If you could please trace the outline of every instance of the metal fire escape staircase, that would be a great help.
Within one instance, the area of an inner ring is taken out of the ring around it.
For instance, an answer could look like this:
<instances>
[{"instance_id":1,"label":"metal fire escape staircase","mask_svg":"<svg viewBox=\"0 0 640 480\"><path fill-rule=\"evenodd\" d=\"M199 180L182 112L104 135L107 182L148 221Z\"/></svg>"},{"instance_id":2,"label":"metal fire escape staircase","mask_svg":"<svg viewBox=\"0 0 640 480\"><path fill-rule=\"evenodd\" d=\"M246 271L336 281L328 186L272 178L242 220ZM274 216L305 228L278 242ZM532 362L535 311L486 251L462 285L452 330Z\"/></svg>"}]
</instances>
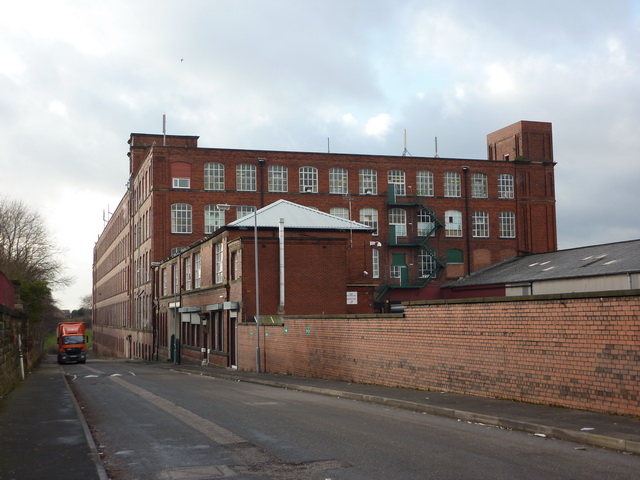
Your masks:
<instances>
[{"instance_id":1,"label":"metal fire escape staircase","mask_svg":"<svg viewBox=\"0 0 640 480\"><path fill-rule=\"evenodd\" d=\"M399 202L395 192L395 185L389 184L387 204L389 208L399 207L405 209L408 215L422 210L426 211L431 218L431 222L428 229L421 231L419 235L398 237L395 225L389 225L389 239L388 244L393 259L393 250L397 248L407 249L409 247L419 251L423 249L435 260L435 267L427 277L419 277L417 270L411 275L406 267L401 269L401 277L389 280L397 280L397 282L386 282L379 287L375 295L376 300L381 300L390 289L421 289L430 281L436 277L439 272L445 268L445 264L428 245L430 239L434 237L436 231L444 226L443 222L438 219L433 211L420 201L410 202Z\"/></svg>"}]
</instances>

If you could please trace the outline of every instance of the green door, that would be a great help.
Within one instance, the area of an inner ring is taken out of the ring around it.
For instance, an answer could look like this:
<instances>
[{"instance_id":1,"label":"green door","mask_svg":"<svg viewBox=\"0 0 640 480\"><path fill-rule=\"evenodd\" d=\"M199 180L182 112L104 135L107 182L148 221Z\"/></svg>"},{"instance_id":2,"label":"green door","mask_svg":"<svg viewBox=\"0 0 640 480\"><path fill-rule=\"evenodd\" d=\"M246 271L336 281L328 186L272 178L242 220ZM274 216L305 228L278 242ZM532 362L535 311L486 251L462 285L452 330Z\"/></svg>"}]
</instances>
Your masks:
<instances>
[{"instance_id":1,"label":"green door","mask_svg":"<svg viewBox=\"0 0 640 480\"><path fill-rule=\"evenodd\" d=\"M392 271L395 278L400 278L400 286L408 286L408 271L406 263L406 254L402 253L392 253Z\"/></svg>"}]
</instances>

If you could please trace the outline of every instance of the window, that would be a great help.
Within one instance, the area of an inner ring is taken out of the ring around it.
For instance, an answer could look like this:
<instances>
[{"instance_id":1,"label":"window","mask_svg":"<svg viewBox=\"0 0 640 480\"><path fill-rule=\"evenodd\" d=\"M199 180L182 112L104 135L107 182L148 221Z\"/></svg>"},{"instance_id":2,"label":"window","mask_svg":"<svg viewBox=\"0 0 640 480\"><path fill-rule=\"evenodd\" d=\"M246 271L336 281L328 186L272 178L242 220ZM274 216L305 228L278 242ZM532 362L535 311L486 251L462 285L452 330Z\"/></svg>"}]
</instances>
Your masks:
<instances>
[{"instance_id":1,"label":"window","mask_svg":"<svg viewBox=\"0 0 640 480\"><path fill-rule=\"evenodd\" d=\"M254 215L254 207L252 206L238 206L237 209L237 219L240 219L250 215Z\"/></svg>"},{"instance_id":2,"label":"window","mask_svg":"<svg viewBox=\"0 0 640 480\"><path fill-rule=\"evenodd\" d=\"M370 169L363 169L359 171L359 191L360 195L377 195L377 171Z\"/></svg>"},{"instance_id":3,"label":"window","mask_svg":"<svg viewBox=\"0 0 640 480\"><path fill-rule=\"evenodd\" d=\"M403 236L407 236L406 219L406 210L399 208L393 208L389 210L389 223L390 227L394 227L393 232L395 229L395 237Z\"/></svg>"},{"instance_id":4,"label":"window","mask_svg":"<svg viewBox=\"0 0 640 480\"><path fill-rule=\"evenodd\" d=\"M501 174L498 178L498 198L503 199L514 199L514 187L513 176L509 174Z\"/></svg>"},{"instance_id":5,"label":"window","mask_svg":"<svg viewBox=\"0 0 640 480\"><path fill-rule=\"evenodd\" d=\"M313 167L301 167L299 171L299 187L301 193L318 193L318 173L317 168Z\"/></svg>"},{"instance_id":6,"label":"window","mask_svg":"<svg viewBox=\"0 0 640 480\"><path fill-rule=\"evenodd\" d=\"M346 169L338 167L334 167L329 169L329 186L330 194L348 194L348 173Z\"/></svg>"},{"instance_id":7,"label":"window","mask_svg":"<svg viewBox=\"0 0 640 480\"><path fill-rule=\"evenodd\" d=\"M417 196L434 196L434 186L433 173L429 171L418 171L416 179L417 189Z\"/></svg>"},{"instance_id":8,"label":"window","mask_svg":"<svg viewBox=\"0 0 640 480\"><path fill-rule=\"evenodd\" d=\"M206 190L223 191L225 188L224 169L224 165L220 163L207 163L204 167L204 189Z\"/></svg>"},{"instance_id":9,"label":"window","mask_svg":"<svg viewBox=\"0 0 640 480\"><path fill-rule=\"evenodd\" d=\"M402 279L403 271L406 273L407 266L406 261L406 255L403 253L392 253L391 263L390 270L390 278L398 278Z\"/></svg>"},{"instance_id":10,"label":"window","mask_svg":"<svg viewBox=\"0 0 640 480\"><path fill-rule=\"evenodd\" d=\"M487 175L482 173L473 173L471 176L471 194L472 198L488 198L488 186Z\"/></svg>"},{"instance_id":11,"label":"window","mask_svg":"<svg viewBox=\"0 0 640 480\"><path fill-rule=\"evenodd\" d=\"M270 192L288 192L288 171L287 167L280 165L270 165L268 169L268 187Z\"/></svg>"},{"instance_id":12,"label":"window","mask_svg":"<svg viewBox=\"0 0 640 480\"><path fill-rule=\"evenodd\" d=\"M431 236L435 236L435 224L432 217L430 212L425 209L420 209L417 213L417 235L421 237Z\"/></svg>"},{"instance_id":13,"label":"window","mask_svg":"<svg viewBox=\"0 0 640 480\"><path fill-rule=\"evenodd\" d=\"M163 295L167 295L168 293L168 276L167 269L166 267L162 269L162 291Z\"/></svg>"},{"instance_id":14,"label":"window","mask_svg":"<svg viewBox=\"0 0 640 480\"><path fill-rule=\"evenodd\" d=\"M215 245L215 283L223 283L223 244L220 242Z\"/></svg>"},{"instance_id":15,"label":"window","mask_svg":"<svg viewBox=\"0 0 640 480\"><path fill-rule=\"evenodd\" d=\"M256 191L256 167L253 165L245 164L241 164L236 166L236 182L238 191Z\"/></svg>"},{"instance_id":16,"label":"window","mask_svg":"<svg viewBox=\"0 0 640 480\"><path fill-rule=\"evenodd\" d=\"M376 248L372 249L372 278L376 278L375 279L379 278L380 267L379 266L379 252Z\"/></svg>"},{"instance_id":17,"label":"window","mask_svg":"<svg viewBox=\"0 0 640 480\"><path fill-rule=\"evenodd\" d=\"M191 290L192 286L192 261L191 257L188 257L184 259L185 284L185 290Z\"/></svg>"},{"instance_id":18,"label":"window","mask_svg":"<svg viewBox=\"0 0 640 480\"><path fill-rule=\"evenodd\" d=\"M462 215L460 211L450 210L445 212L445 231L446 237L462 237Z\"/></svg>"},{"instance_id":19,"label":"window","mask_svg":"<svg viewBox=\"0 0 640 480\"><path fill-rule=\"evenodd\" d=\"M330 214L344 219L349 221L349 212L348 208L344 207L332 207L330 210Z\"/></svg>"},{"instance_id":20,"label":"window","mask_svg":"<svg viewBox=\"0 0 640 480\"><path fill-rule=\"evenodd\" d=\"M205 234L210 234L214 232L225 225L225 211L217 209L215 205L206 205L204 212Z\"/></svg>"},{"instance_id":21,"label":"window","mask_svg":"<svg viewBox=\"0 0 640 480\"><path fill-rule=\"evenodd\" d=\"M231 260L230 264L231 268L231 278L232 280L236 280L241 277L240 276L239 263L239 255L237 251L235 251L231 253Z\"/></svg>"},{"instance_id":22,"label":"window","mask_svg":"<svg viewBox=\"0 0 640 480\"><path fill-rule=\"evenodd\" d=\"M429 251L425 249L421 249L418 256L419 268L419 278L425 278L429 277L437 270L437 263L434 257Z\"/></svg>"},{"instance_id":23,"label":"window","mask_svg":"<svg viewBox=\"0 0 640 480\"><path fill-rule=\"evenodd\" d=\"M500 238L515 238L515 214L512 212L500 212Z\"/></svg>"},{"instance_id":24,"label":"window","mask_svg":"<svg viewBox=\"0 0 640 480\"><path fill-rule=\"evenodd\" d=\"M200 288L201 286L201 254L202 253L198 252L194 254L194 288Z\"/></svg>"},{"instance_id":25,"label":"window","mask_svg":"<svg viewBox=\"0 0 640 480\"><path fill-rule=\"evenodd\" d=\"M178 265L177 263L173 263L171 268L172 268L173 291L171 292L174 294L178 293L179 280L178 275Z\"/></svg>"},{"instance_id":26,"label":"window","mask_svg":"<svg viewBox=\"0 0 640 480\"><path fill-rule=\"evenodd\" d=\"M400 196L406 196L405 176L405 172L401 170L392 170L388 172L388 185L394 185L394 191L395 195Z\"/></svg>"},{"instance_id":27,"label":"window","mask_svg":"<svg viewBox=\"0 0 640 480\"><path fill-rule=\"evenodd\" d=\"M173 188L188 189L190 188L190 178L173 178L172 180L172 184Z\"/></svg>"},{"instance_id":28,"label":"window","mask_svg":"<svg viewBox=\"0 0 640 480\"><path fill-rule=\"evenodd\" d=\"M378 235L378 210L370 208L365 208L360 210L360 223L368 226L374 229L373 235Z\"/></svg>"},{"instance_id":29,"label":"window","mask_svg":"<svg viewBox=\"0 0 640 480\"><path fill-rule=\"evenodd\" d=\"M172 204L171 209L171 233L192 233L192 208L190 204L178 203L176 204Z\"/></svg>"},{"instance_id":30,"label":"window","mask_svg":"<svg viewBox=\"0 0 640 480\"><path fill-rule=\"evenodd\" d=\"M461 189L460 174L456 172L444 172L444 197L461 197Z\"/></svg>"},{"instance_id":31,"label":"window","mask_svg":"<svg viewBox=\"0 0 640 480\"><path fill-rule=\"evenodd\" d=\"M477 211L473 213L472 220L473 237L478 237L485 238L489 237L489 216L487 212Z\"/></svg>"}]
</instances>

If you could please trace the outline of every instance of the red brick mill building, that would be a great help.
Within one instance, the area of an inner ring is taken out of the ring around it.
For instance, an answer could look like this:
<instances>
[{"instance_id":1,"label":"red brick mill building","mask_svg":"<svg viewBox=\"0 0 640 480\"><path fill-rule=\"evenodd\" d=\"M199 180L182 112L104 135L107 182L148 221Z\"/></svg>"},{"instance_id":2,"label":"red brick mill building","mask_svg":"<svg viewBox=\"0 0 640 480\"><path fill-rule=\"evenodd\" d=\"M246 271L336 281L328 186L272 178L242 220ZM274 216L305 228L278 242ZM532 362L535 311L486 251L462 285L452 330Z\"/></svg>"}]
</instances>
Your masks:
<instances>
[{"instance_id":1,"label":"red brick mill building","mask_svg":"<svg viewBox=\"0 0 640 480\"><path fill-rule=\"evenodd\" d=\"M287 271L287 281L312 286L305 296L310 299L322 298L326 305L342 305L344 314L388 311L396 302L440 298L439 285L519 254L547 252L557 250L552 134L551 123L522 121L487 135L488 159L468 159L226 149L198 147L198 137L132 134L129 141L130 176L127 190L93 249L94 345L97 354L144 358L167 353L173 336L184 337L183 324L195 325L185 335L200 331L195 349L216 349L230 366L234 344L228 333L239 323L252 322L255 314L254 282L231 277L232 273L251 276L254 240L251 228L228 228L229 223L282 200L369 227L367 231L336 227L331 233L300 229L284 233L314 243L314 249L289 249L284 262L308 268ZM310 301L282 307L270 297L262 296L260 314L267 316L308 314L317 303ZM236 281L243 285L231 304L206 298L196 306L179 301L189 281L191 299L212 291L232 291ZM227 244L216 261L215 251L196 260L194 247L209 239L237 235L235 256ZM258 248L268 250L275 246L274 228L258 228ZM325 244L350 268L336 268L337 262L327 264L315 250ZM259 285L266 285L279 275L260 257ZM222 273L212 285L195 287L196 276L206 271ZM223 334L216 337L212 323L217 311L206 308L218 308L224 313ZM358 291L358 304L344 293ZM186 314L178 323L173 313ZM232 206L225 210L217 207L222 204ZM352 240L357 237L357 253Z\"/></svg>"}]
</instances>

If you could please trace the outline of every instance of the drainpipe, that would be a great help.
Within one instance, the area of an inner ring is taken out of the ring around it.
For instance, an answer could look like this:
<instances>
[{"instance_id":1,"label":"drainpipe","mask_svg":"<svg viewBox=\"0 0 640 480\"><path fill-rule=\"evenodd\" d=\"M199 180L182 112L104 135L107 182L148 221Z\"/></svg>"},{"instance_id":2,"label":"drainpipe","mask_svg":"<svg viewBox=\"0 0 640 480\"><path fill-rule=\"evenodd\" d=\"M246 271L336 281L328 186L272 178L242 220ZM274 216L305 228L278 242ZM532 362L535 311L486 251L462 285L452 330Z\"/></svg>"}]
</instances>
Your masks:
<instances>
[{"instance_id":1,"label":"drainpipe","mask_svg":"<svg viewBox=\"0 0 640 480\"><path fill-rule=\"evenodd\" d=\"M466 253L467 275L471 274L471 261L470 263L471 253L470 240L472 233L470 228L469 211L469 205L468 182L468 176L469 166L463 166L462 168L464 175L464 185L465 205L465 209L466 249Z\"/></svg>"},{"instance_id":2,"label":"drainpipe","mask_svg":"<svg viewBox=\"0 0 640 480\"><path fill-rule=\"evenodd\" d=\"M284 218L280 218L279 223L279 251L280 287L280 301L278 310L280 314L283 314L285 310L285 272L284 239Z\"/></svg>"}]
</instances>

